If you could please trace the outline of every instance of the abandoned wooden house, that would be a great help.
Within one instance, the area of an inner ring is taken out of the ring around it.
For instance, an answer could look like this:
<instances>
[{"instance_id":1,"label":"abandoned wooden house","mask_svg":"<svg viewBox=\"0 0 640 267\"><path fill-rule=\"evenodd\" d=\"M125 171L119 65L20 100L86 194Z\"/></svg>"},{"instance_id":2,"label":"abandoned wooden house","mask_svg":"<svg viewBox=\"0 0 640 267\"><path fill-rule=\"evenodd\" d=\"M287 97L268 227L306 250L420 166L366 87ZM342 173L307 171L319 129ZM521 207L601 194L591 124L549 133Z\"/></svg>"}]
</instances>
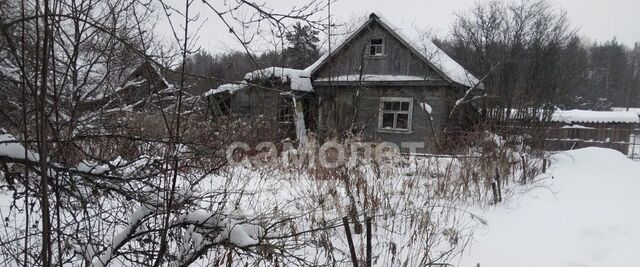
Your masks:
<instances>
[{"instance_id":1,"label":"abandoned wooden house","mask_svg":"<svg viewBox=\"0 0 640 267\"><path fill-rule=\"evenodd\" d=\"M400 30L373 13L356 30L304 71L275 67L268 68L247 74L244 81L233 84L224 85L207 93L211 113L215 116L221 114L238 113L255 115L259 114L291 129L302 127L294 120L301 117L305 128L316 133L321 137L335 137L350 133L360 134L366 141L381 141L392 142L400 146L405 142L424 143L424 147L417 151L424 152L434 151L439 137L450 122L450 114L464 94L484 89L479 80L427 39L417 40L405 37Z\"/></svg>"},{"instance_id":2,"label":"abandoned wooden house","mask_svg":"<svg viewBox=\"0 0 640 267\"><path fill-rule=\"evenodd\" d=\"M124 81L118 86L108 90L83 92L78 102L76 111L83 125L89 125L88 121L100 126L87 128L79 127L82 131L99 131L106 133L118 134L124 132L149 137L163 137L165 128L156 126L164 122L165 114L174 114L177 106L178 88L183 87L182 95L181 114L202 114L201 110L206 110L206 103L202 95L213 83L212 79L187 75L183 76L178 72L158 67L153 63L141 60L138 64L132 64L131 68L123 72Z\"/></svg>"}]
</instances>

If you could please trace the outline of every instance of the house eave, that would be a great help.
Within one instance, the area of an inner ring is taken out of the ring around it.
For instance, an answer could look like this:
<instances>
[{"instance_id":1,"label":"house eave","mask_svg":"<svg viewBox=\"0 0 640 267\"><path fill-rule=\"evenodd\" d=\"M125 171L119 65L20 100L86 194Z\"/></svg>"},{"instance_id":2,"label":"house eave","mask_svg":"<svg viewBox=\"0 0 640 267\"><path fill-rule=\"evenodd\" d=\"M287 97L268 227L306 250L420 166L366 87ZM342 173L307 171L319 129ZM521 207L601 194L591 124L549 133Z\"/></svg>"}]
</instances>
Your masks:
<instances>
[{"instance_id":1,"label":"house eave","mask_svg":"<svg viewBox=\"0 0 640 267\"><path fill-rule=\"evenodd\" d=\"M419 81L361 81L363 82L357 81L314 81L313 83L314 87L319 87L340 86L342 87L347 86L351 87L362 86L371 87L394 86L448 86L452 84L445 80L421 80Z\"/></svg>"}]
</instances>

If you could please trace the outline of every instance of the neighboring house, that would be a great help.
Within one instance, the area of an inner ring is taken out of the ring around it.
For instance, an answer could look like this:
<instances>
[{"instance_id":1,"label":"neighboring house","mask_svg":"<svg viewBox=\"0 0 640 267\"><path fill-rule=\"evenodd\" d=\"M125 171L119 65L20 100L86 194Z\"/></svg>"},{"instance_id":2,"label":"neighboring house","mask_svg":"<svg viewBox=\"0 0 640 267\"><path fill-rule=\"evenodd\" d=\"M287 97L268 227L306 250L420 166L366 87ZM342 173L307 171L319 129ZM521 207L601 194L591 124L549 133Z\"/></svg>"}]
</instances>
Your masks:
<instances>
[{"instance_id":1,"label":"neighboring house","mask_svg":"<svg viewBox=\"0 0 640 267\"><path fill-rule=\"evenodd\" d=\"M504 130L508 131L512 134L517 134L530 139L529 145L542 145L546 151L556 151L569 150L587 147L600 147L614 149L634 159L640 159L640 109L632 109L612 108L612 111L601 111L574 109L570 110L526 108L514 109L496 109L490 110L489 114L497 114L497 116L487 116L488 120L493 120L498 125L502 124Z\"/></svg>"},{"instance_id":2,"label":"neighboring house","mask_svg":"<svg viewBox=\"0 0 640 267\"><path fill-rule=\"evenodd\" d=\"M77 115L79 120L78 131L91 134L95 132L115 134L123 133L150 138L165 138L167 129L164 125L167 117L172 118L176 111L179 88L183 86L183 94L181 108L181 114L205 114L201 111L207 107L202 94L215 83L210 79L186 75L183 83L179 72L163 69L149 62L144 62L132 68L120 86L99 92L85 92L77 106Z\"/></svg>"},{"instance_id":3,"label":"neighboring house","mask_svg":"<svg viewBox=\"0 0 640 267\"><path fill-rule=\"evenodd\" d=\"M387 141L400 145L404 142L425 142L425 147L420 152L434 151L446 125L453 125L450 114L464 93L482 89L482 84L471 74L428 40L415 41L402 35L399 30L372 13L364 23L343 41L336 44L330 53L325 54L316 62L304 70L296 70L272 67L247 74L244 81L214 89L208 93L210 102L218 113L270 114L265 118L278 118L279 122L293 121L296 116L294 110L303 110L306 128L318 133L320 137L328 138L342 136L346 133L360 133L368 141ZM291 105L286 102L293 97L289 102L302 104Z\"/></svg>"},{"instance_id":4,"label":"neighboring house","mask_svg":"<svg viewBox=\"0 0 640 267\"><path fill-rule=\"evenodd\" d=\"M121 85L111 90L103 92L88 92L82 99L80 106L80 111L152 111L161 108L171 108L175 105L177 97L178 89L181 85L181 76L179 72L164 70L150 62L145 61L132 71ZM195 104L195 100L211 87L213 80L185 74L183 86L183 103L187 106L191 106Z\"/></svg>"},{"instance_id":5,"label":"neighboring house","mask_svg":"<svg viewBox=\"0 0 640 267\"><path fill-rule=\"evenodd\" d=\"M640 117L638 113L633 111L602 111L580 110L556 110L552 115L548 126L545 143L546 150L567 150L593 146L615 149L628 156L635 158L640 157L640 129Z\"/></svg>"}]
</instances>

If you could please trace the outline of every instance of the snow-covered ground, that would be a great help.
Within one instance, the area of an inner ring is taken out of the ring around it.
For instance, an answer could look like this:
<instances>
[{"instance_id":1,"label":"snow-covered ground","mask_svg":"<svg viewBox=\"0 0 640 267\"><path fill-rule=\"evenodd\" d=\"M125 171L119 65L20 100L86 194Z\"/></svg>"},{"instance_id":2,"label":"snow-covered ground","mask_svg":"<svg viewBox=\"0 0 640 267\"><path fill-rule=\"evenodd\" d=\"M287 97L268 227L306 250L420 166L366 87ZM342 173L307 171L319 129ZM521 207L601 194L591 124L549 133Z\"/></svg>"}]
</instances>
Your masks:
<instances>
[{"instance_id":1,"label":"snow-covered ground","mask_svg":"<svg viewBox=\"0 0 640 267\"><path fill-rule=\"evenodd\" d=\"M635 160L640 160L640 131L636 131L636 133L632 133L630 136L630 142L629 140L630 145L629 152L629 157L630 157Z\"/></svg>"},{"instance_id":2,"label":"snow-covered ground","mask_svg":"<svg viewBox=\"0 0 640 267\"><path fill-rule=\"evenodd\" d=\"M542 181L537 188L521 195L520 199L505 205L496 207L483 213L489 225L480 227L475 233L473 242L456 266L482 266L495 267L560 266L573 267L640 266L640 163L630 160L620 153L613 150L600 148L585 148L556 154L549 174L553 177Z\"/></svg>"}]
</instances>

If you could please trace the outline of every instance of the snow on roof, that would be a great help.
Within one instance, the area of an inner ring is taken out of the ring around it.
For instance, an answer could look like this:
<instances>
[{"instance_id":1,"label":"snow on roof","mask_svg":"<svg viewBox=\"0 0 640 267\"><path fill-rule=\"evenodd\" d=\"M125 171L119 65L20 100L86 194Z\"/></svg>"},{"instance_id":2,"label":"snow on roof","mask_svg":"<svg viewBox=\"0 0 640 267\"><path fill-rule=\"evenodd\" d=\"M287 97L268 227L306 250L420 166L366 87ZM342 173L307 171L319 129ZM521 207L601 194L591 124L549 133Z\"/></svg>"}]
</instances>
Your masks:
<instances>
[{"instance_id":1,"label":"snow on roof","mask_svg":"<svg viewBox=\"0 0 640 267\"><path fill-rule=\"evenodd\" d=\"M634 108L616 107L611 107L611 111L627 111L637 113L639 116L640 114L640 108Z\"/></svg>"},{"instance_id":2,"label":"snow on roof","mask_svg":"<svg viewBox=\"0 0 640 267\"><path fill-rule=\"evenodd\" d=\"M367 74L362 76L362 81L418 81L429 80L424 77L416 76L394 75L377 75ZM339 76L335 76L327 78L319 78L315 80L317 81L360 81L360 75L341 75Z\"/></svg>"},{"instance_id":3,"label":"snow on roof","mask_svg":"<svg viewBox=\"0 0 640 267\"><path fill-rule=\"evenodd\" d=\"M480 80L470 73L463 67L435 45L432 41L427 38L411 38L404 34L401 28L394 26L373 12L369 18L359 28L346 38L336 43L337 49L324 54L315 62L304 70L306 72L310 74L316 71L329 56L330 53L337 51L353 36L357 35L367 24L376 19L383 27L388 28L391 34L396 34L399 40L407 43L410 49L413 49L429 63L449 79L454 82L467 86L472 87L477 85L477 88L483 89L484 87Z\"/></svg>"},{"instance_id":4,"label":"snow on roof","mask_svg":"<svg viewBox=\"0 0 640 267\"><path fill-rule=\"evenodd\" d=\"M396 27L381 17L377 16L382 25L387 27L397 34L402 39L405 41L429 62L432 64L445 75L454 82L467 86L472 87L478 84L478 88L483 89L483 85L475 76L470 73L463 67L435 45L429 38L424 38L425 36L421 38L411 38L405 34L400 27Z\"/></svg>"},{"instance_id":5,"label":"snow on roof","mask_svg":"<svg viewBox=\"0 0 640 267\"><path fill-rule=\"evenodd\" d=\"M97 174L102 174L110 170L109 166L105 164L99 164L99 163L87 160L84 160L77 164L76 170L77 170L84 173Z\"/></svg>"},{"instance_id":6,"label":"snow on roof","mask_svg":"<svg viewBox=\"0 0 640 267\"><path fill-rule=\"evenodd\" d=\"M290 82L291 90L303 91L312 92L313 88L309 77L309 73L304 70L295 69L280 67L270 67L263 69L254 71L246 74L244 78L249 81L261 78L269 78L273 76L280 78L286 77Z\"/></svg>"},{"instance_id":7,"label":"snow on roof","mask_svg":"<svg viewBox=\"0 0 640 267\"><path fill-rule=\"evenodd\" d=\"M594 129L596 128L583 126L581 125L577 125L577 124L575 125L566 125L561 127L561 128L572 129Z\"/></svg>"},{"instance_id":8,"label":"snow on roof","mask_svg":"<svg viewBox=\"0 0 640 267\"><path fill-rule=\"evenodd\" d=\"M573 122L594 123L640 123L640 118L637 113L628 111L602 111L580 110L575 109L573 110L556 110L552 116L551 121L556 122L575 123Z\"/></svg>"},{"instance_id":9,"label":"snow on roof","mask_svg":"<svg viewBox=\"0 0 640 267\"><path fill-rule=\"evenodd\" d=\"M147 80L143 78L137 78L135 79L127 82L121 86L118 87L109 92L99 92L96 94L96 92L90 91L86 92L83 96L82 98L87 100L90 101L95 101L100 100L104 98L109 95L114 94L124 89L128 88L132 86L139 86Z\"/></svg>"},{"instance_id":10,"label":"snow on roof","mask_svg":"<svg viewBox=\"0 0 640 267\"><path fill-rule=\"evenodd\" d=\"M235 91L243 89L247 87L247 83L244 81L236 83L221 84L218 88L212 89L208 91L204 94L204 96L208 96L220 93L225 91L231 93L232 95Z\"/></svg>"}]
</instances>

